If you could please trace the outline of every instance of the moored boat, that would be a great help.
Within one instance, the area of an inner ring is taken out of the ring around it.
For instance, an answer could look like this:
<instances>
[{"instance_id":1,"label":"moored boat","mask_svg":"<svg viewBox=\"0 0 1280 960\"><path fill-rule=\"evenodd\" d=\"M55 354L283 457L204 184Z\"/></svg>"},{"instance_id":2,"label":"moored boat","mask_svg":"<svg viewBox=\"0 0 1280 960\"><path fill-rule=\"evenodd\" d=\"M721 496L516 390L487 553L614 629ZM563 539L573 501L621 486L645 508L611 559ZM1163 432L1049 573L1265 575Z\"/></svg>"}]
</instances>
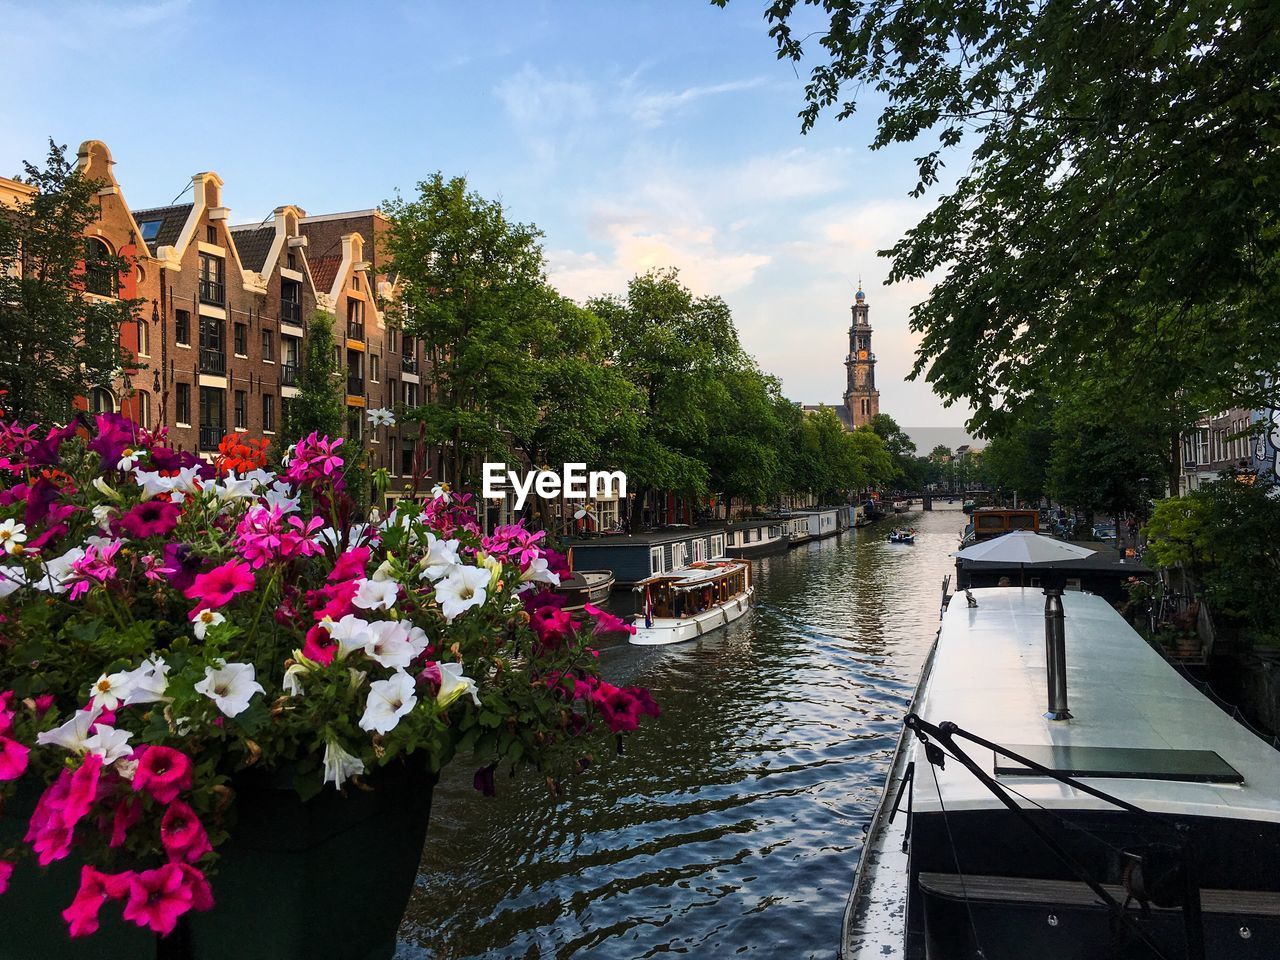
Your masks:
<instances>
[{"instance_id":1,"label":"moored boat","mask_svg":"<svg viewBox=\"0 0 1280 960\"><path fill-rule=\"evenodd\" d=\"M561 576L561 581L554 591L565 596L565 608L572 611L581 609L587 603L598 606L608 602L615 582L614 573L609 570L576 570L569 574Z\"/></svg>"},{"instance_id":2,"label":"moored boat","mask_svg":"<svg viewBox=\"0 0 1280 960\"><path fill-rule=\"evenodd\" d=\"M1280 854L1280 752L1225 713L1173 669L1101 598L1073 591L991 588L955 597L948 607L889 778L883 803L872 822L846 917L840 953L845 960L1023 960L1262 958L1280 954L1280 879L1273 866Z\"/></svg>"},{"instance_id":3,"label":"moored boat","mask_svg":"<svg viewBox=\"0 0 1280 960\"><path fill-rule=\"evenodd\" d=\"M748 611L753 591L750 562L741 560L696 562L683 569L656 575L638 582L633 589L641 594L635 632L630 638L630 643L640 645L662 645L690 640L726 625Z\"/></svg>"},{"instance_id":4,"label":"moored boat","mask_svg":"<svg viewBox=\"0 0 1280 960\"><path fill-rule=\"evenodd\" d=\"M766 520L737 522L725 527L725 538L724 555L736 559L755 559L786 551L789 545L788 519L777 518Z\"/></svg>"},{"instance_id":5,"label":"moored boat","mask_svg":"<svg viewBox=\"0 0 1280 960\"><path fill-rule=\"evenodd\" d=\"M894 513L906 513L910 508L911 504L911 500L895 500L892 504L892 509Z\"/></svg>"}]
</instances>

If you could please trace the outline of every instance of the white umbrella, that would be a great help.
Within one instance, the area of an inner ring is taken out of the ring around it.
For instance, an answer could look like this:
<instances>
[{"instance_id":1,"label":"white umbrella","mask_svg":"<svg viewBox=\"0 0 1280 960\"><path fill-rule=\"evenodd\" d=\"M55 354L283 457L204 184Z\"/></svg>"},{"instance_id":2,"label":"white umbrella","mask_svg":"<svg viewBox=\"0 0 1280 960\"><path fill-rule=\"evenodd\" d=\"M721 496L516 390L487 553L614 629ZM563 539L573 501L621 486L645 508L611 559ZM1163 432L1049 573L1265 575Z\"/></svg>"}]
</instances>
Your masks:
<instances>
[{"instance_id":1,"label":"white umbrella","mask_svg":"<svg viewBox=\"0 0 1280 960\"><path fill-rule=\"evenodd\" d=\"M1041 564L1082 558L1092 555L1097 551L1028 531L1015 531L988 540L982 541L953 554L956 558L979 561L1026 564Z\"/></svg>"}]
</instances>

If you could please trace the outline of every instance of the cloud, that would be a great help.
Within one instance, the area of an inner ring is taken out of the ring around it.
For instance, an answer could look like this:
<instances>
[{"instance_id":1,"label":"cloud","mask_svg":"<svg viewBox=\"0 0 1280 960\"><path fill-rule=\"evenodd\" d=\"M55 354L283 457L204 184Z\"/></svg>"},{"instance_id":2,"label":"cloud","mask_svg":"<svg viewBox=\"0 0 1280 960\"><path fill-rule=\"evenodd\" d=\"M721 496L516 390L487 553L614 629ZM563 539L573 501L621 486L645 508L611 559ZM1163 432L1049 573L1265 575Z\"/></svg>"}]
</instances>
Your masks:
<instances>
[{"instance_id":1,"label":"cloud","mask_svg":"<svg viewBox=\"0 0 1280 960\"><path fill-rule=\"evenodd\" d=\"M761 87L766 81L763 76L711 85L691 86L679 91L640 91L630 94L631 83L625 83L619 106L624 107L634 121L647 128L653 128L661 125L673 115L696 101L716 96Z\"/></svg>"}]
</instances>

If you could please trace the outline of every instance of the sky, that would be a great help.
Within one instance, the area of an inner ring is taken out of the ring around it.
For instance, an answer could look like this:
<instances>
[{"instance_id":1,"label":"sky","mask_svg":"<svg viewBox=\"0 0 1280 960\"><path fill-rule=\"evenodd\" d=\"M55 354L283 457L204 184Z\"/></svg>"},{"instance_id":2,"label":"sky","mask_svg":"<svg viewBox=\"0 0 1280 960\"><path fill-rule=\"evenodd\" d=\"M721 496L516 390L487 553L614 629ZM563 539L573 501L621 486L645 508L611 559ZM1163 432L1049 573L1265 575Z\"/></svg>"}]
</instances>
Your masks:
<instances>
[{"instance_id":1,"label":"sky","mask_svg":"<svg viewBox=\"0 0 1280 960\"><path fill-rule=\"evenodd\" d=\"M134 209L171 203L198 171L216 170L234 223L258 222L283 203L295 203L312 214L370 208L440 171L503 203L511 217L542 229L552 284L574 299L624 291L630 277L649 268L674 266L694 293L721 295L731 308L745 346L796 402L837 404L843 395L850 307L860 277L870 306L882 409L907 427L961 427L968 411L943 407L924 381L905 382L919 337L908 330L909 309L929 292L927 280L885 287L888 262L876 256L928 211L937 193L912 200L918 146L870 150L878 104L870 99L850 121L826 115L808 136L799 131L806 67L779 62L762 16L765 0L732 0L724 10L699 0L526 0L522 2L200 3L177 0L35 4L0 1L0 87L12 92L0 113L0 174L16 174L23 160L43 159L49 137L74 149L85 139L101 139L110 147L125 198Z\"/></svg>"}]
</instances>

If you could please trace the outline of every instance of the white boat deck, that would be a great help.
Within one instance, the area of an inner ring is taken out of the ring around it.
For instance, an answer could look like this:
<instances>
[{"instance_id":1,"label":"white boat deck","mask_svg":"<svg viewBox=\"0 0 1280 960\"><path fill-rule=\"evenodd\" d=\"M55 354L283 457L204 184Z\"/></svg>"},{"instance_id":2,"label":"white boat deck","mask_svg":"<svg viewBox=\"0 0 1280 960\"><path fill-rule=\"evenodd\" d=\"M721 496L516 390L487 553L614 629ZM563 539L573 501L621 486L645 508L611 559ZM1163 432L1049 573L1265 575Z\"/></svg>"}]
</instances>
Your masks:
<instances>
[{"instance_id":1,"label":"white boat deck","mask_svg":"<svg viewBox=\"0 0 1280 960\"><path fill-rule=\"evenodd\" d=\"M1073 720L1053 722L1042 717L1047 707L1043 593L1037 588L974 589L978 608L968 608L963 592L953 598L945 615L932 670L920 701L922 717L935 725L948 720L975 734L1016 751L1022 745L1214 751L1244 778L1241 784L1205 783L1126 777L1079 778L1092 786L1151 811L1280 822L1280 753L1233 720L1184 679L1100 597L1069 591L1064 595L1068 698ZM999 781L1040 805L1057 808L1116 809L1047 777L1000 774ZM936 774L947 811L993 808L999 803L961 764L950 762ZM913 806L918 813L938 809L940 801L918 740L912 749L918 772ZM988 772L994 775L994 753L962 739L959 745Z\"/></svg>"}]
</instances>

